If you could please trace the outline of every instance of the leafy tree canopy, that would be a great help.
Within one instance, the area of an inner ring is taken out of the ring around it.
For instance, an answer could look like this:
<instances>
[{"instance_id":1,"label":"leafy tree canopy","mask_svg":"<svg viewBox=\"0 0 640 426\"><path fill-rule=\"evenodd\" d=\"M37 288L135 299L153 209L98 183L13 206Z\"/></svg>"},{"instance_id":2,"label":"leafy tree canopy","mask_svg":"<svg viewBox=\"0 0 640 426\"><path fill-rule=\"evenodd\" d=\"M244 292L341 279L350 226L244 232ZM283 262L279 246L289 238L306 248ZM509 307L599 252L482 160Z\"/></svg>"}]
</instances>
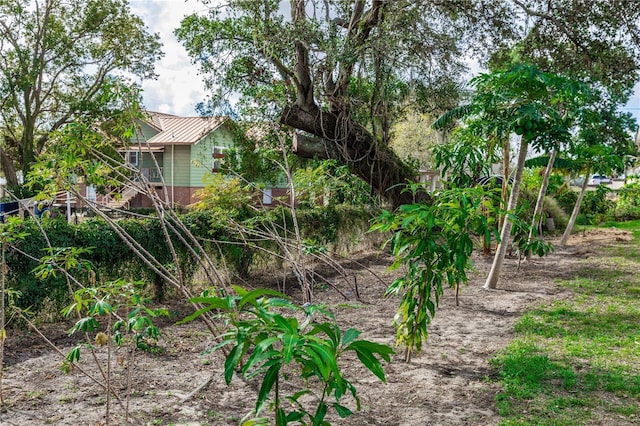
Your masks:
<instances>
[{"instance_id":1,"label":"leafy tree canopy","mask_svg":"<svg viewBox=\"0 0 640 426\"><path fill-rule=\"evenodd\" d=\"M125 80L114 77L115 72L124 72L142 78L154 77L154 63L161 55L158 35L149 34L142 20L131 13L126 0L4 0L0 4L0 150L4 172L10 185L17 185L16 168L26 174L35 159L49 143L51 133L72 121L89 117L96 121L103 120L122 105L107 102L116 81L129 85Z\"/></svg>"},{"instance_id":2,"label":"leafy tree canopy","mask_svg":"<svg viewBox=\"0 0 640 426\"><path fill-rule=\"evenodd\" d=\"M432 158L432 150L435 145L443 142L443 133L440 133L431 128L433 120L428 114L421 114L415 111L411 111L405 115L404 119L397 121L391 129L391 139L390 143L393 150L402 158L406 161L416 163L416 166L424 168L434 168L435 162Z\"/></svg>"},{"instance_id":3,"label":"leafy tree canopy","mask_svg":"<svg viewBox=\"0 0 640 426\"><path fill-rule=\"evenodd\" d=\"M512 17L502 2L492 1L435 2L424 0L373 1L294 0L289 3L278 1L252 1L230 0L219 6L211 6L208 16L193 15L184 19L176 33L202 71L212 92L211 100L213 107L233 92L241 95L240 105L260 114L259 118L271 117L317 138L299 140L297 155L318 156L318 152L350 166L351 171L370 183L376 191L396 203L402 198L398 184L414 178L414 170L404 164L388 147L390 130L399 108L409 95L442 93L432 87L457 87L461 73L466 69L464 57L472 46L476 52L483 52L495 35L502 40L510 34L508 27Z\"/></svg>"},{"instance_id":4,"label":"leafy tree canopy","mask_svg":"<svg viewBox=\"0 0 640 426\"><path fill-rule=\"evenodd\" d=\"M629 96L633 87L638 80L640 67L640 2L633 0L513 0L513 4L524 19L524 25L519 39L515 45L496 51L491 62L494 67L506 62L527 62L535 64L542 70L558 73L581 79L591 84L604 86L621 101Z\"/></svg>"},{"instance_id":5,"label":"leafy tree canopy","mask_svg":"<svg viewBox=\"0 0 640 426\"><path fill-rule=\"evenodd\" d=\"M415 178L415 173L388 148L392 127L408 101L419 101L422 111L437 115L453 106L438 107L441 99L460 100L460 83L466 70L465 61L474 55L495 70L508 68L515 63L532 63L545 72L565 75L604 87L619 101L629 94L640 68L637 38L640 31L640 6L635 0L561 0L557 2L538 0L460 0L444 1L422 0L327 0L255 1L229 0L223 4L206 2L211 8L206 16L193 15L185 18L176 33L202 72L212 92L210 105L214 107L232 94L240 94L239 105L256 114L251 119L271 117L303 133L295 145L297 155L338 160L396 205L409 201L402 196L400 185Z\"/></svg>"},{"instance_id":6,"label":"leafy tree canopy","mask_svg":"<svg viewBox=\"0 0 640 426\"><path fill-rule=\"evenodd\" d=\"M637 129L637 125L630 113L623 113L617 110L615 103L605 102L591 105L587 108L581 109L577 119L578 130L572 139L569 149L569 154L587 173L594 172L606 174L625 171L626 162L632 157L637 156L637 148L631 135Z\"/></svg>"}]
</instances>

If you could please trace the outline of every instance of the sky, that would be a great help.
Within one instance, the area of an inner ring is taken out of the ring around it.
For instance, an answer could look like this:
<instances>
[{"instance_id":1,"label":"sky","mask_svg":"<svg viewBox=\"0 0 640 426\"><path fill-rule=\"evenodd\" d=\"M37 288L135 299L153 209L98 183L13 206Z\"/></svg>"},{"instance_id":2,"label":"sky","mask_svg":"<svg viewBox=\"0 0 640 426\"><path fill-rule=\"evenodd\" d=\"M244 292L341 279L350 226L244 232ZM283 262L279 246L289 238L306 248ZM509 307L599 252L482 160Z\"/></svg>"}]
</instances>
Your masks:
<instances>
[{"instance_id":1,"label":"sky","mask_svg":"<svg viewBox=\"0 0 640 426\"><path fill-rule=\"evenodd\" d=\"M157 80L146 80L142 82L143 96L144 105L148 110L182 116L196 116L195 105L207 98L201 76L197 73L197 66L192 63L183 46L178 42L173 33L174 28L178 28L183 17L194 12L205 12L207 8L195 0L130 0L131 11L142 18L151 33L159 33L163 45L162 49L165 55L156 65Z\"/></svg>"},{"instance_id":2,"label":"sky","mask_svg":"<svg viewBox=\"0 0 640 426\"><path fill-rule=\"evenodd\" d=\"M640 123L640 84L637 84L633 95L630 99L628 103L622 109L623 112L627 112L631 113L636 120L637 123Z\"/></svg>"},{"instance_id":3,"label":"sky","mask_svg":"<svg viewBox=\"0 0 640 426\"><path fill-rule=\"evenodd\" d=\"M162 42L165 55L156 65L157 80L150 80L142 82L144 106L149 110L183 116L191 116L198 115L195 110L195 106L206 98L206 93L202 80L197 71L197 66L192 63L184 48L177 40L173 34L173 30L178 27L183 17L195 12L205 12L208 8L196 0L130 0L131 10L142 18L152 33L159 33ZM621 109L625 112L630 112L640 123L640 84L638 84L635 91L628 104Z\"/></svg>"}]
</instances>

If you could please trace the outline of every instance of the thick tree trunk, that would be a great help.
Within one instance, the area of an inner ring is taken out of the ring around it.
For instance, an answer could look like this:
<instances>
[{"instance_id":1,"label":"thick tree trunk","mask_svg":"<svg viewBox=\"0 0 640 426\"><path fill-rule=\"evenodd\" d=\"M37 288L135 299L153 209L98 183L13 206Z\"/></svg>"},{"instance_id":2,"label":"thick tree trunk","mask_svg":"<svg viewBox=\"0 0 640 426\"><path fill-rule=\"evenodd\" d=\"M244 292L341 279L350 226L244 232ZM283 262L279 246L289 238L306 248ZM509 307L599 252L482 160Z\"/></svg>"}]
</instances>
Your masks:
<instances>
[{"instance_id":1,"label":"thick tree trunk","mask_svg":"<svg viewBox=\"0 0 640 426\"><path fill-rule=\"evenodd\" d=\"M402 161L388 146L377 142L368 131L348 118L339 117L332 113L315 108L308 110L293 105L285 108L281 116L282 123L316 136L316 138L297 135L294 146L296 154L305 158L334 159L348 166L353 173L371 185L375 192L389 202L394 208L406 203L429 201L430 197L426 190L418 192L415 196L410 192L405 190L405 184L417 182L417 177L413 170Z\"/></svg>"},{"instance_id":2,"label":"thick tree trunk","mask_svg":"<svg viewBox=\"0 0 640 426\"><path fill-rule=\"evenodd\" d=\"M590 172L589 168L585 174L585 178L579 194L575 204L568 224L565 230L561 240L559 244L560 247L565 247L571 234L573 228L575 224L581 205L588 183L588 177Z\"/></svg>"},{"instance_id":3,"label":"thick tree trunk","mask_svg":"<svg viewBox=\"0 0 640 426\"><path fill-rule=\"evenodd\" d=\"M550 177L558 150L556 147L552 152L545 170L542 183L539 192L534 211L527 242L530 243L533 238L533 233L534 227L538 227L541 222L545 197ZM531 250L527 250L526 258L528 262L532 260L532 254Z\"/></svg>"},{"instance_id":4,"label":"thick tree trunk","mask_svg":"<svg viewBox=\"0 0 640 426\"><path fill-rule=\"evenodd\" d=\"M323 139L314 136L310 136L300 133L295 133L293 140L293 151L298 157L310 159L328 160L329 159L339 158L342 154L337 145L328 143ZM353 155L353 150L347 149L347 155Z\"/></svg>"},{"instance_id":5,"label":"thick tree trunk","mask_svg":"<svg viewBox=\"0 0 640 426\"><path fill-rule=\"evenodd\" d=\"M2 171L5 177L7 183L7 187L12 188L17 187L19 183L18 180L17 175L13 161L4 151L5 150L0 149L0 160L2 168Z\"/></svg>"},{"instance_id":6,"label":"thick tree trunk","mask_svg":"<svg viewBox=\"0 0 640 426\"><path fill-rule=\"evenodd\" d=\"M24 181L26 181L29 173L36 159L35 146L35 136L36 128L34 120L28 118L24 123L25 127L23 133L20 146L22 153L22 172Z\"/></svg>"},{"instance_id":7,"label":"thick tree trunk","mask_svg":"<svg viewBox=\"0 0 640 426\"><path fill-rule=\"evenodd\" d=\"M503 262L509 242L512 225L512 221L505 217L501 232L500 243L495 254L493 264L484 286L485 289L495 289L497 285ZM519 193L519 189L521 182L528 146L528 142L523 136L521 139L518 158L518 162L516 167L516 171L507 209L509 211L514 211L517 205Z\"/></svg>"}]
</instances>

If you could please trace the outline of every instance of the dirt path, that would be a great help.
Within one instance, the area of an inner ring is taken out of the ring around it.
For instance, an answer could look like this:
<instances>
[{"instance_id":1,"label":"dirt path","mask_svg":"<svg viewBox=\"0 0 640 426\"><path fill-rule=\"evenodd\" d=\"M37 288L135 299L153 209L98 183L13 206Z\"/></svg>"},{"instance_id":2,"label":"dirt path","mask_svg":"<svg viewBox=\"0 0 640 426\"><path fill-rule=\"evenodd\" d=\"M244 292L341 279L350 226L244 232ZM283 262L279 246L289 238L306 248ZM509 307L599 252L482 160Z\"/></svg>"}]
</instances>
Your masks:
<instances>
[{"instance_id":1,"label":"dirt path","mask_svg":"<svg viewBox=\"0 0 640 426\"><path fill-rule=\"evenodd\" d=\"M497 291L482 290L491 259L478 258L476 272L468 287L462 290L458 308L450 291L445 294L430 332L430 339L422 354L406 364L399 353L386 368L388 383L384 385L355 361L346 367L347 375L356 387L362 403L362 411L346 419L336 421L335 425L493 425L499 422L495 407L495 396L500 387L489 379L493 373L488 362L489 358L513 338L512 325L521 313L533 304L568 296L555 280L570 277L581 259L596 254L601 245L631 238L626 232L611 230L575 236L568 249L558 251L546 258L522 264L518 271L516 259L508 259ZM130 424L167 425L235 425L253 407L257 383L245 383L235 378L228 388L223 381L223 359L219 353L203 354L214 343L206 330L199 322L185 325L166 324L160 344L162 351L155 354L138 353L133 363L135 369L128 386L122 367L126 361L125 353L114 354L114 386L122 396L129 390ZM105 391L77 371L67 374L60 371L61 357L39 339L23 331L19 335L10 334L5 351L6 365L2 392L9 409L0 415L0 425L103 425L105 416ZM350 276L357 276L360 299L345 300L329 286L315 296L331 308L342 326L362 329L362 337L394 345L394 331L392 324L398 300L382 297L385 286L363 268L351 264ZM391 263L388 257L369 256L361 258L387 285L396 276L385 268ZM61 327L48 327L47 334L65 352L74 344ZM124 425L125 399L121 403L111 400L111 424ZM82 366L97 375L89 356L85 355ZM185 402L181 401L209 379L208 385Z\"/></svg>"}]
</instances>

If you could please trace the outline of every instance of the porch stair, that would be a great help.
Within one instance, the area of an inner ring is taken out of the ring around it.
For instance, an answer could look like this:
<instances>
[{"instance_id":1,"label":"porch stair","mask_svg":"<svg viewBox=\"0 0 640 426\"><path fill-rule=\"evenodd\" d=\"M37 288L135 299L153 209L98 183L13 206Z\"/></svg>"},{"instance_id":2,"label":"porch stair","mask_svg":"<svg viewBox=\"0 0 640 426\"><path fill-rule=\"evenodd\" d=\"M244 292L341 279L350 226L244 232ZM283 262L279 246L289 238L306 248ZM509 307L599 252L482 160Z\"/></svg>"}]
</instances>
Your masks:
<instances>
[{"instance_id":1,"label":"porch stair","mask_svg":"<svg viewBox=\"0 0 640 426\"><path fill-rule=\"evenodd\" d=\"M139 193L138 189L133 186L126 186L120 193L119 192L120 196L115 195L118 193L112 193L107 196L106 207L113 209L120 209L128 205L129 202Z\"/></svg>"}]
</instances>

